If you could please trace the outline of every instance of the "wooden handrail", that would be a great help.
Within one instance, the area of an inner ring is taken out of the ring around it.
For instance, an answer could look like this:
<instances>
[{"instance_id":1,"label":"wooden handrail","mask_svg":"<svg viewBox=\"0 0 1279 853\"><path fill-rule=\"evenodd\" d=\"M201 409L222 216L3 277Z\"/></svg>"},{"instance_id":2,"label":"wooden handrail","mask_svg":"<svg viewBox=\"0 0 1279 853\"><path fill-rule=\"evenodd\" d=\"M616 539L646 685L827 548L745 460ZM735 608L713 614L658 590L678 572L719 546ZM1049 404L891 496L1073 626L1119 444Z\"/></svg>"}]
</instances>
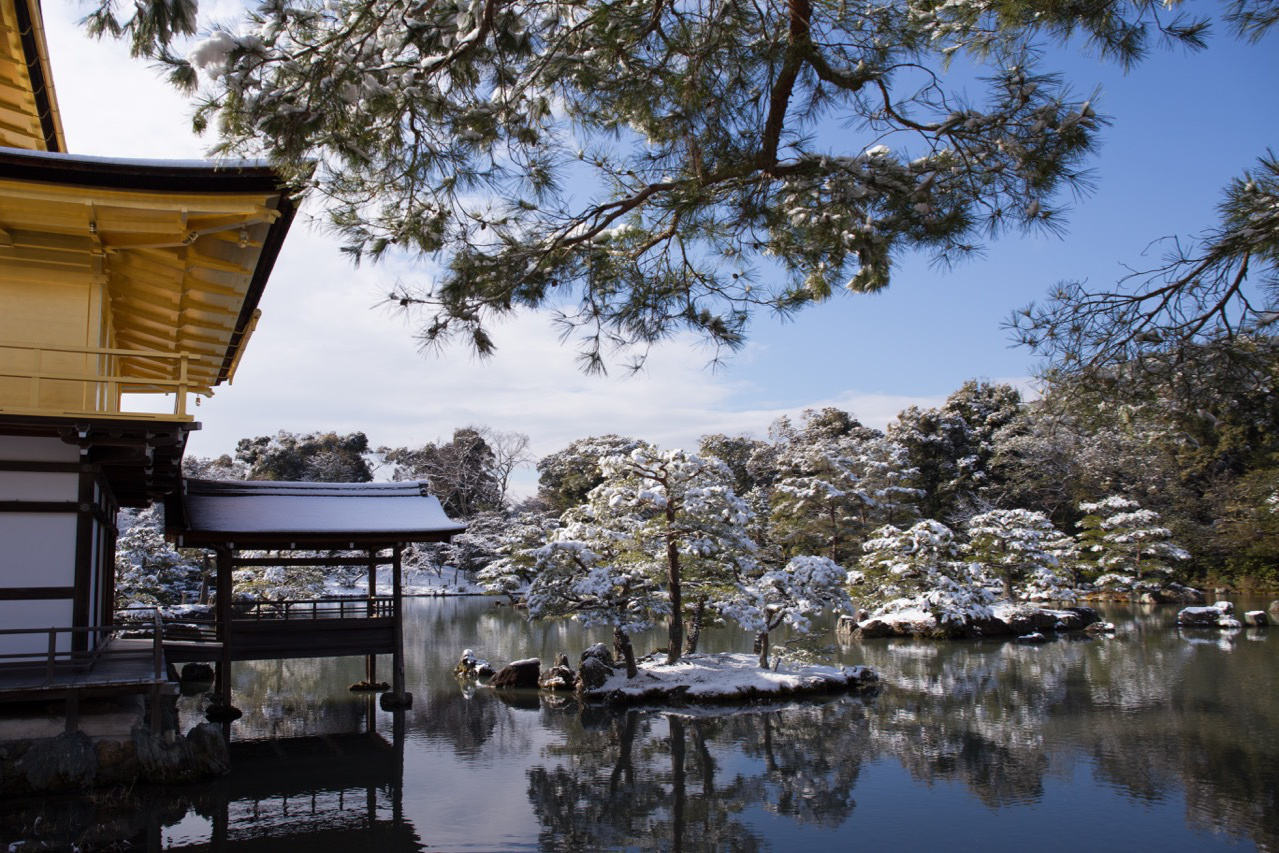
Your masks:
<instances>
[{"instance_id":1,"label":"wooden handrail","mask_svg":"<svg viewBox=\"0 0 1279 853\"><path fill-rule=\"evenodd\" d=\"M153 415L153 413L128 413L120 411L120 395L143 389L174 394L173 416L189 420L186 408L186 394L193 393L211 397L211 385L191 381L189 369L191 362L207 361L208 357L193 353L156 350L141 350L104 347L41 345L4 341L0 341L0 352L11 351L30 353L33 357L34 365L26 368L0 367L0 378L26 379L30 384L27 408L35 412L54 407L41 405L42 382L84 382L86 389L80 400L86 411L96 413ZM176 379L121 374L115 363L122 359L142 359L178 362ZM102 369L70 370L47 370L42 367L45 353L54 354L107 357L111 364ZM90 385L101 389L93 394L86 393ZM106 400L98 400L99 393L105 393Z\"/></svg>"}]
</instances>

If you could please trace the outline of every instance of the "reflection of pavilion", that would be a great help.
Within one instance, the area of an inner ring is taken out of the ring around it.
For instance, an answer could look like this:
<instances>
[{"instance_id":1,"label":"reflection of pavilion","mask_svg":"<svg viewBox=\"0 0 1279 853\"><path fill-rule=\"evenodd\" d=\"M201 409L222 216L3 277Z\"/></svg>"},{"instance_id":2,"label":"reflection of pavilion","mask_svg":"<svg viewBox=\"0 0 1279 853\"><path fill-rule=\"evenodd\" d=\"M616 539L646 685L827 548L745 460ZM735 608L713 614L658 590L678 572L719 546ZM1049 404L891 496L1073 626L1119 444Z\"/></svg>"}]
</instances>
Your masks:
<instances>
[{"instance_id":1,"label":"reflection of pavilion","mask_svg":"<svg viewBox=\"0 0 1279 853\"><path fill-rule=\"evenodd\" d=\"M293 849L352 849L357 845L370 850L416 851L424 846L412 824L403 815L404 732L402 723L396 725L390 742L376 732L240 742L230 745L235 772L210 786L197 805L197 811L211 821L209 841L169 849L222 849L242 851ZM154 841L162 831L158 826L152 830Z\"/></svg>"}]
</instances>

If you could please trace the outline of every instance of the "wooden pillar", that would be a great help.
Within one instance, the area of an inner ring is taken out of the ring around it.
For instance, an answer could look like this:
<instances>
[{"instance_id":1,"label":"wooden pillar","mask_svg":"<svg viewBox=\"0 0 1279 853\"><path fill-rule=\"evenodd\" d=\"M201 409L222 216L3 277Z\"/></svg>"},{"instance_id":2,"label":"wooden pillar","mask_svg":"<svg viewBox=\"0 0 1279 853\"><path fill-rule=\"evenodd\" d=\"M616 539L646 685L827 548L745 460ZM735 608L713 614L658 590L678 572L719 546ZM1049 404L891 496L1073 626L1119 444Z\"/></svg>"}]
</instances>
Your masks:
<instances>
[{"instance_id":1,"label":"wooden pillar","mask_svg":"<svg viewBox=\"0 0 1279 853\"><path fill-rule=\"evenodd\" d=\"M230 712L234 707L232 703L232 650L233 638L232 615L233 565L233 544L216 548L216 585L217 595L216 610L218 629L218 638L221 644L221 652L217 668L215 692L219 696L222 713Z\"/></svg>"},{"instance_id":2,"label":"wooden pillar","mask_svg":"<svg viewBox=\"0 0 1279 853\"><path fill-rule=\"evenodd\" d=\"M376 615L377 549L369 548L368 555L366 617L371 619ZM371 685L377 683L376 672L376 655L370 653L366 658L366 668L365 681Z\"/></svg>"},{"instance_id":3,"label":"wooden pillar","mask_svg":"<svg viewBox=\"0 0 1279 853\"><path fill-rule=\"evenodd\" d=\"M403 634L401 558L402 546L396 543L392 550L393 588L393 610L395 647L393 665L393 691L402 701L405 695L404 651Z\"/></svg>"},{"instance_id":4,"label":"wooden pillar","mask_svg":"<svg viewBox=\"0 0 1279 853\"><path fill-rule=\"evenodd\" d=\"M402 582L402 544L395 544L392 549L392 565L393 591L392 606L394 641L392 687L391 692L382 696L381 705L383 709L400 710L412 707L413 696L405 690L405 675L403 629Z\"/></svg>"},{"instance_id":5,"label":"wooden pillar","mask_svg":"<svg viewBox=\"0 0 1279 853\"><path fill-rule=\"evenodd\" d=\"M74 578L74 593L72 613L72 626L78 628L90 627L91 618L91 590L94 567L94 509L96 505L94 490L96 475L94 466L86 463L80 466L77 501ZM90 633L81 631L71 634L71 649L75 652L85 652L90 647Z\"/></svg>"}]
</instances>

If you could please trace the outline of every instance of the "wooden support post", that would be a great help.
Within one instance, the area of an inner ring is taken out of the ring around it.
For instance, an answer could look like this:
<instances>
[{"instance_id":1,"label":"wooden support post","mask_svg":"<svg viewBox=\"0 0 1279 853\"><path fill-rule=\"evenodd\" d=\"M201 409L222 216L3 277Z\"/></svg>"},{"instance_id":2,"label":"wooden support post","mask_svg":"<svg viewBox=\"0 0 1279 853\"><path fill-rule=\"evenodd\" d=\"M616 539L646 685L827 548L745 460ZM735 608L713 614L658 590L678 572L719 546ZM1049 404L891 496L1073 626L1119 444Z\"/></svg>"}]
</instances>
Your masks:
<instances>
[{"instance_id":1,"label":"wooden support post","mask_svg":"<svg viewBox=\"0 0 1279 853\"><path fill-rule=\"evenodd\" d=\"M413 695L405 691L405 674L403 632L402 581L402 545L396 543L393 547L392 569L393 575L393 589L392 606L394 641L392 687L391 693L382 695L381 706L385 709L399 709L412 708Z\"/></svg>"},{"instance_id":2,"label":"wooden support post","mask_svg":"<svg viewBox=\"0 0 1279 853\"><path fill-rule=\"evenodd\" d=\"M69 734L73 734L78 730L79 714L79 691L73 687L68 693L65 702L65 731Z\"/></svg>"},{"instance_id":3,"label":"wooden support post","mask_svg":"<svg viewBox=\"0 0 1279 853\"><path fill-rule=\"evenodd\" d=\"M216 704L209 709L208 716L212 719L237 719L242 713L232 704L232 655L233 647L232 602L233 546L221 546L216 549L216 586L217 594L216 609L218 628L218 637L221 643L221 654L215 672L215 694L218 698Z\"/></svg>"}]
</instances>

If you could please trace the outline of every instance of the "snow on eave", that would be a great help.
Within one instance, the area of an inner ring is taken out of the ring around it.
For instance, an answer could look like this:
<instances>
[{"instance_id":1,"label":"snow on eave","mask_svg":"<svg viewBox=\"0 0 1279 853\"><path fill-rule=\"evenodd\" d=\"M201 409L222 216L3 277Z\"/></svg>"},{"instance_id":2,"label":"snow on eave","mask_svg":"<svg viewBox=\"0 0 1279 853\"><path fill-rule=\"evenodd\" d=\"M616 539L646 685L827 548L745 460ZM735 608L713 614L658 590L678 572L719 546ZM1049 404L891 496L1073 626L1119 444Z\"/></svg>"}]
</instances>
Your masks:
<instances>
[{"instance_id":1,"label":"snow on eave","mask_svg":"<svg viewBox=\"0 0 1279 853\"><path fill-rule=\"evenodd\" d=\"M214 481L190 479L184 482L182 500L184 517L181 529L174 531L181 540L194 541L274 540L279 542L320 540L366 541L383 537L390 541L432 541L463 532L467 526L448 517L438 498L428 493L426 482L362 483L311 483L268 481Z\"/></svg>"}]
</instances>

